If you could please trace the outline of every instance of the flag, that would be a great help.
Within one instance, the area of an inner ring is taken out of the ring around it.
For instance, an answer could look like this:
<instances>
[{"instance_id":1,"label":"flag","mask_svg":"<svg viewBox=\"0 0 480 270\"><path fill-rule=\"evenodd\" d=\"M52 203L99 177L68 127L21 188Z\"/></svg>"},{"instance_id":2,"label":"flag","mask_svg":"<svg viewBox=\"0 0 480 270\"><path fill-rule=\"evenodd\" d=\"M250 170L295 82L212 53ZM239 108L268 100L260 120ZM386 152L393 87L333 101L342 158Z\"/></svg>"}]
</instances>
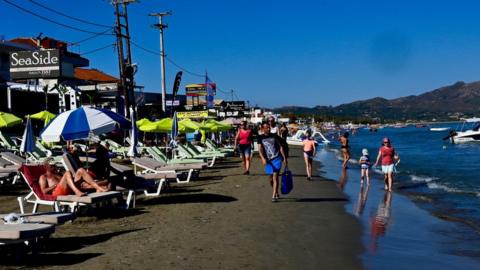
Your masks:
<instances>
[{"instance_id":1,"label":"flag","mask_svg":"<svg viewBox=\"0 0 480 270\"><path fill-rule=\"evenodd\" d=\"M176 139L178 135L178 123L177 114L178 113L174 112L172 123L171 134L171 139L170 146L174 148L177 146L176 141Z\"/></svg>"},{"instance_id":2,"label":"flag","mask_svg":"<svg viewBox=\"0 0 480 270\"><path fill-rule=\"evenodd\" d=\"M207 107L208 109L213 108L214 102L214 92L212 86L212 81L209 79L207 74L206 73L205 88L206 86L207 98Z\"/></svg>"},{"instance_id":3,"label":"flag","mask_svg":"<svg viewBox=\"0 0 480 270\"><path fill-rule=\"evenodd\" d=\"M173 86L172 95L172 104L174 100L175 102L175 98L177 94L179 89L182 76L183 72L182 71L178 71L180 72L177 72Z\"/></svg>"}]
</instances>

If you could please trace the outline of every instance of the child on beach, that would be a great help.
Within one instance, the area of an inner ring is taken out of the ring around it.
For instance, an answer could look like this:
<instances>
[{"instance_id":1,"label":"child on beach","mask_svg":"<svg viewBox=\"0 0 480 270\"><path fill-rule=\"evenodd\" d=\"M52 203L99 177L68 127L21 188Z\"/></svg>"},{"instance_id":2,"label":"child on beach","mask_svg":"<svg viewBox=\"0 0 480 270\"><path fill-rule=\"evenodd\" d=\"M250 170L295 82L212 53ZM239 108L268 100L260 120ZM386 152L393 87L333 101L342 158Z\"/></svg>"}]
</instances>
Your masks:
<instances>
[{"instance_id":1,"label":"child on beach","mask_svg":"<svg viewBox=\"0 0 480 270\"><path fill-rule=\"evenodd\" d=\"M312 165L313 157L315 156L316 152L315 141L311 136L311 131L307 131L306 136L307 134L307 138L303 141L303 147L304 157L307 175L307 180L311 180L312 174Z\"/></svg>"},{"instance_id":2,"label":"child on beach","mask_svg":"<svg viewBox=\"0 0 480 270\"><path fill-rule=\"evenodd\" d=\"M362 155L359 160L359 161L361 168L361 184L363 185L365 177L367 180L367 184L368 186L370 181L369 176L369 169L371 165L368 150L364 148L362 151Z\"/></svg>"}]
</instances>

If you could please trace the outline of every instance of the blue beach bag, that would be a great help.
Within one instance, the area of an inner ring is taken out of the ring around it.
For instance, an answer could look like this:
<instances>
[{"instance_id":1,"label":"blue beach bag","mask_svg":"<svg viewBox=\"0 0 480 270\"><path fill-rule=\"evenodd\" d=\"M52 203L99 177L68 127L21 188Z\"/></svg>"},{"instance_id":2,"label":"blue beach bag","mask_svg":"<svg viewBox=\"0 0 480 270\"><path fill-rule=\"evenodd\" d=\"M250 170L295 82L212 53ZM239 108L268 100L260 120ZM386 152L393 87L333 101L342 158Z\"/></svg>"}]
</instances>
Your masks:
<instances>
[{"instance_id":1,"label":"blue beach bag","mask_svg":"<svg viewBox=\"0 0 480 270\"><path fill-rule=\"evenodd\" d=\"M286 167L284 171L282 174L281 189L281 193L284 194L288 194L293 188L293 175L291 171L287 168Z\"/></svg>"}]
</instances>

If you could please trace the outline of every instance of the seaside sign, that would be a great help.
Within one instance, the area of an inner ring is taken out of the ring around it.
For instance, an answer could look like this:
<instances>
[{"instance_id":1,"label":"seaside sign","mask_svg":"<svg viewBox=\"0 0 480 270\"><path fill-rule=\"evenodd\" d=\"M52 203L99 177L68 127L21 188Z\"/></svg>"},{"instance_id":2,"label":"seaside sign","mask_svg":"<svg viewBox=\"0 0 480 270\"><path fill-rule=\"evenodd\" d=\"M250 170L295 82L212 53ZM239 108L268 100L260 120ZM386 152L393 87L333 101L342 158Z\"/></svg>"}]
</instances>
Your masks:
<instances>
[{"instance_id":1,"label":"seaside sign","mask_svg":"<svg viewBox=\"0 0 480 270\"><path fill-rule=\"evenodd\" d=\"M27 51L10 52L10 75L12 79L25 79L48 78L57 78L61 76L61 64L59 50L53 49L55 50Z\"/></svg>"}]
</instances>

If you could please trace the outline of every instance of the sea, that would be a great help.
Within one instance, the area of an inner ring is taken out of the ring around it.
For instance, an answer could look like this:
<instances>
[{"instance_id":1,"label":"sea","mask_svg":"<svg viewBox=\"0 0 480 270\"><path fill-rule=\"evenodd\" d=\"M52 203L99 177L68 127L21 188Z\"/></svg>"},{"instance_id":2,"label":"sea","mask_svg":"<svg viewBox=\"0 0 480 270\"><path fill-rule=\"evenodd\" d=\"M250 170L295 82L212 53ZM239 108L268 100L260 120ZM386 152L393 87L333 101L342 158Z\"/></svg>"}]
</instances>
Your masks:
<instances>
[{"instance_id":1,"label":"sea","mask_svg":"<svg viewBox=\"0 0 480 270\"><path fill-rule=\"evenodd\" d=\"M437 132L431 131L427 128L408 127L400 128L391 127L372 132L366 129L361 129L350 135L351 159L347 170L342 169L339 145L335 143L321 148L316 157L323 166L317 170L323 176L338 181L338 185L351 198L345 208L352 214L358 217L364 229L365 252L362 258L368 269L383 269L387 267L395 269L412 269L412 261L417 263L415 267L442 269L476 268L480 270L480 143L451 144L448 140L443 140L449 131ZM394 191L390 193L383 190L383 178L380 168L371 168L371 186L361 185L358 161L364 148L368 150L373 165L384 137L389 137L401 160L396 169L394 184ZM443 124L429 127L446 127L455 129L458 124ZM391 265L393 259L396 263Z\"/></svg>"}]
</instances>

